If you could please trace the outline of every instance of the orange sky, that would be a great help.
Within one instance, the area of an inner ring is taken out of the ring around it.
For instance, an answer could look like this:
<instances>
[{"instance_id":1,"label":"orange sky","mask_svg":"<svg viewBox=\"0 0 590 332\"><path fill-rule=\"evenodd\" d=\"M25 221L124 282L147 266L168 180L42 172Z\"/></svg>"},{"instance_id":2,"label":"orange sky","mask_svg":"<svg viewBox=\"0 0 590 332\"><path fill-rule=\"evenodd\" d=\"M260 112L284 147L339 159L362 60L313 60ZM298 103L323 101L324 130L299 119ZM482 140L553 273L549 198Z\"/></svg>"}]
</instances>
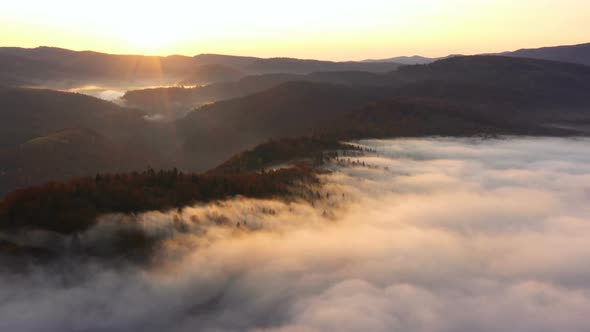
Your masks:
<instances>
[{"instance_id":1,"label":"orange sky","mask_svg":"<svg viewBox=\"0 0 590 332\"><path fill-rule=\"evenodd\" d=\"M70 1L64 0L42 1L21 0L3 4L0 14L0 46L36 47L42 45L61 47L78 50L92 50L111 53L178 54L218 53L251 55L264 57L279 56L341 60L391 57L401 55L443 56L452 53L468 54L511 50L521 48L590 42L590 1L586 0L446 0L418 0L408 1L388 0L336 1L301 0L287 3L267 0L233 1L192 1L178 0L156 1L135 1L107 0L96 2Z\"/></svg>"}]
</instances>

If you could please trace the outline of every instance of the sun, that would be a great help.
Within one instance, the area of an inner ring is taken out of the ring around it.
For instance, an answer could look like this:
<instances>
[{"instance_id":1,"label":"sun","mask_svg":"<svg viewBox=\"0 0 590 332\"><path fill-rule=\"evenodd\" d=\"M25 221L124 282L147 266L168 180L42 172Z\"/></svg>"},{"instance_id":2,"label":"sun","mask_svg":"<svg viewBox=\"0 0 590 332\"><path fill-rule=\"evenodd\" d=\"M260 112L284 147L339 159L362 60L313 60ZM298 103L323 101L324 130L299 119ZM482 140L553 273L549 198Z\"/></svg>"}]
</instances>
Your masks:
<instances>
[{"instance_id":1,"label":"sun","mask_svg":"<svg viewBox=\"0 0 590 332\"><path fill-rule=\"evenodd\" d=\"M173 46L174 44L178 42L178 36L173 29L163 26L159 26L156 24L144 24L140 25L136 25L127 29L122 33L126 43L128 43L129 47L143 54L153 54L158 53Z\"/></svg>"}]
</instances>

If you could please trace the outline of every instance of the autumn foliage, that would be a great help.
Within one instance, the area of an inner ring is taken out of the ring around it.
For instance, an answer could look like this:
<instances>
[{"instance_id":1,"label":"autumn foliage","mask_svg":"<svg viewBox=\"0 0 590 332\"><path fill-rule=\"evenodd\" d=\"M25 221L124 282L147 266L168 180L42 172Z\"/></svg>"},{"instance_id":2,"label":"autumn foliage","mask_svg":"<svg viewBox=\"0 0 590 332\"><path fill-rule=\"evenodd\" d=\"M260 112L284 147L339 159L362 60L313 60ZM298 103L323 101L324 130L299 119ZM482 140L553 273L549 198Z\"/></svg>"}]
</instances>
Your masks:
<instances>
[{"instance_id":1,"label":"autumn foliage","mask_svg":"<svg viewBox=\"0 0 590 332\"><path fill-rule=\"evenodd\" d=\"M343 143L335 139L320 137L314 137L285 138L277 139L272 139L251 149L241 153L237 154L211 171L217 173L233 174L248 171L254 171L263 169L266 167L282 163L297 161L303 159L307 159L313 165L321 164L326 160L337 155L336 151L341 150L354 150L358 148L349 144Z\"/></svg>"},{"instance_id":2,"label":"autumn foliage","mask_svg":"<svg viewBox=\"0 0 590 332\"><path fill-rule=\"evenodd\" d=\"M98 215L108 213L135 213L152 210L163 210L187 205L196 202L205 202L243 194L249 197L268 197L278 195L287 195L292 185L299 181L315 181L312 171L304 167L298 167L262 173L219 174L185 174L175 169L166 171L150 169L145 171L121 174L98 174L94 177L85 177L66 182L53 182L12 192L5 197L0 206L0 226L4 228L37 228L64 233L73 233L81 231L93 225Z\"/></svg>"}]
</instances>

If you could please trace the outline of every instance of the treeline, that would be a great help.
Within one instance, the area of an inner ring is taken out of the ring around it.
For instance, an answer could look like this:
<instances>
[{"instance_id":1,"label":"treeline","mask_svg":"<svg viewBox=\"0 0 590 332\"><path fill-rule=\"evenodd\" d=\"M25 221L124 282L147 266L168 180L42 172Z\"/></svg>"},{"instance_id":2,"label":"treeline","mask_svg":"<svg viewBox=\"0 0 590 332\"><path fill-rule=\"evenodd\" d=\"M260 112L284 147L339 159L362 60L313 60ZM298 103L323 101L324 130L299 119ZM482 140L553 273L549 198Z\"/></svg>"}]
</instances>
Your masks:
<instances>
[{"instance_id":1,"label":"treeline","mask_svg":"<svg viewBox=\"0 0 590 332\"><path fill-rule=\"evenodd\" d=\"M7 195L0 204L0 227L7 229L37 228L67 234L83 231L94 224L98 215L110 213L135 213L153 210L162 210L185 206L192 203L210 201L238 195L253 197L270 197L278 195L288 195L293 184L300 180L316 181L312 171L304 167L297 167L268 172L258 173L223 174L219 173L199 174L186 174L177 170L159 170L149 169L143 172L138 172L119 174L98 174L94 177L85 177L65 182L52 182L15 191Z\"/></svg>"},{"instance_id":2,"label":"treeline","mask_svg":"<svg viewBox=\"0 0 590 332\"><path fill-rule=\"evenodd\" d=\"M259 171L271 166L286 162L307 160L307 164L314 166L320 165L327 160L336 157L338 150L357 150L358 148L352 145L343 143L336 139L325 137L312 136L308 137L272 139L251 149L236 155L211 171L211 173L234 174L247 171Z\"/></svg>"}]
</instances>

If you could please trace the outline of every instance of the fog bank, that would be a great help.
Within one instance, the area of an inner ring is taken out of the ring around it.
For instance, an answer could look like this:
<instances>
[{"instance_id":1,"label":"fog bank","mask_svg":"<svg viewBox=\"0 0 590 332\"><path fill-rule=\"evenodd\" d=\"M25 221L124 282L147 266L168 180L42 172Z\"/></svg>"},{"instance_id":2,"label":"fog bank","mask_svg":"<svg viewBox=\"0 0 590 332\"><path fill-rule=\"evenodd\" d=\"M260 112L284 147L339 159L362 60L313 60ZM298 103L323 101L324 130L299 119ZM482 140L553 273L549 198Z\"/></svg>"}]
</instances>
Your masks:
<instances>
[{"instance_id":1,"label":"fog bank","mask_svg":"<svg viewBox=\"0 0 590 332\"><path fill-rule=\"evenodd\" d=\"M0 331L421 331L587 331L590 324L590 203L590 139L509 138L493 139L434 139L374 140L356 142L377 152L327 166L334 172L323 176L323 188L314 188L322 198L314 203L237 199L164 213L152 212L136 216L103 216L99 224L79 237L87 245L112 243L116 229L139 229L160 241L151 266L106 266L96 263L64 262L24 276L0 275Z\"/></svg>"}]
</instances>

